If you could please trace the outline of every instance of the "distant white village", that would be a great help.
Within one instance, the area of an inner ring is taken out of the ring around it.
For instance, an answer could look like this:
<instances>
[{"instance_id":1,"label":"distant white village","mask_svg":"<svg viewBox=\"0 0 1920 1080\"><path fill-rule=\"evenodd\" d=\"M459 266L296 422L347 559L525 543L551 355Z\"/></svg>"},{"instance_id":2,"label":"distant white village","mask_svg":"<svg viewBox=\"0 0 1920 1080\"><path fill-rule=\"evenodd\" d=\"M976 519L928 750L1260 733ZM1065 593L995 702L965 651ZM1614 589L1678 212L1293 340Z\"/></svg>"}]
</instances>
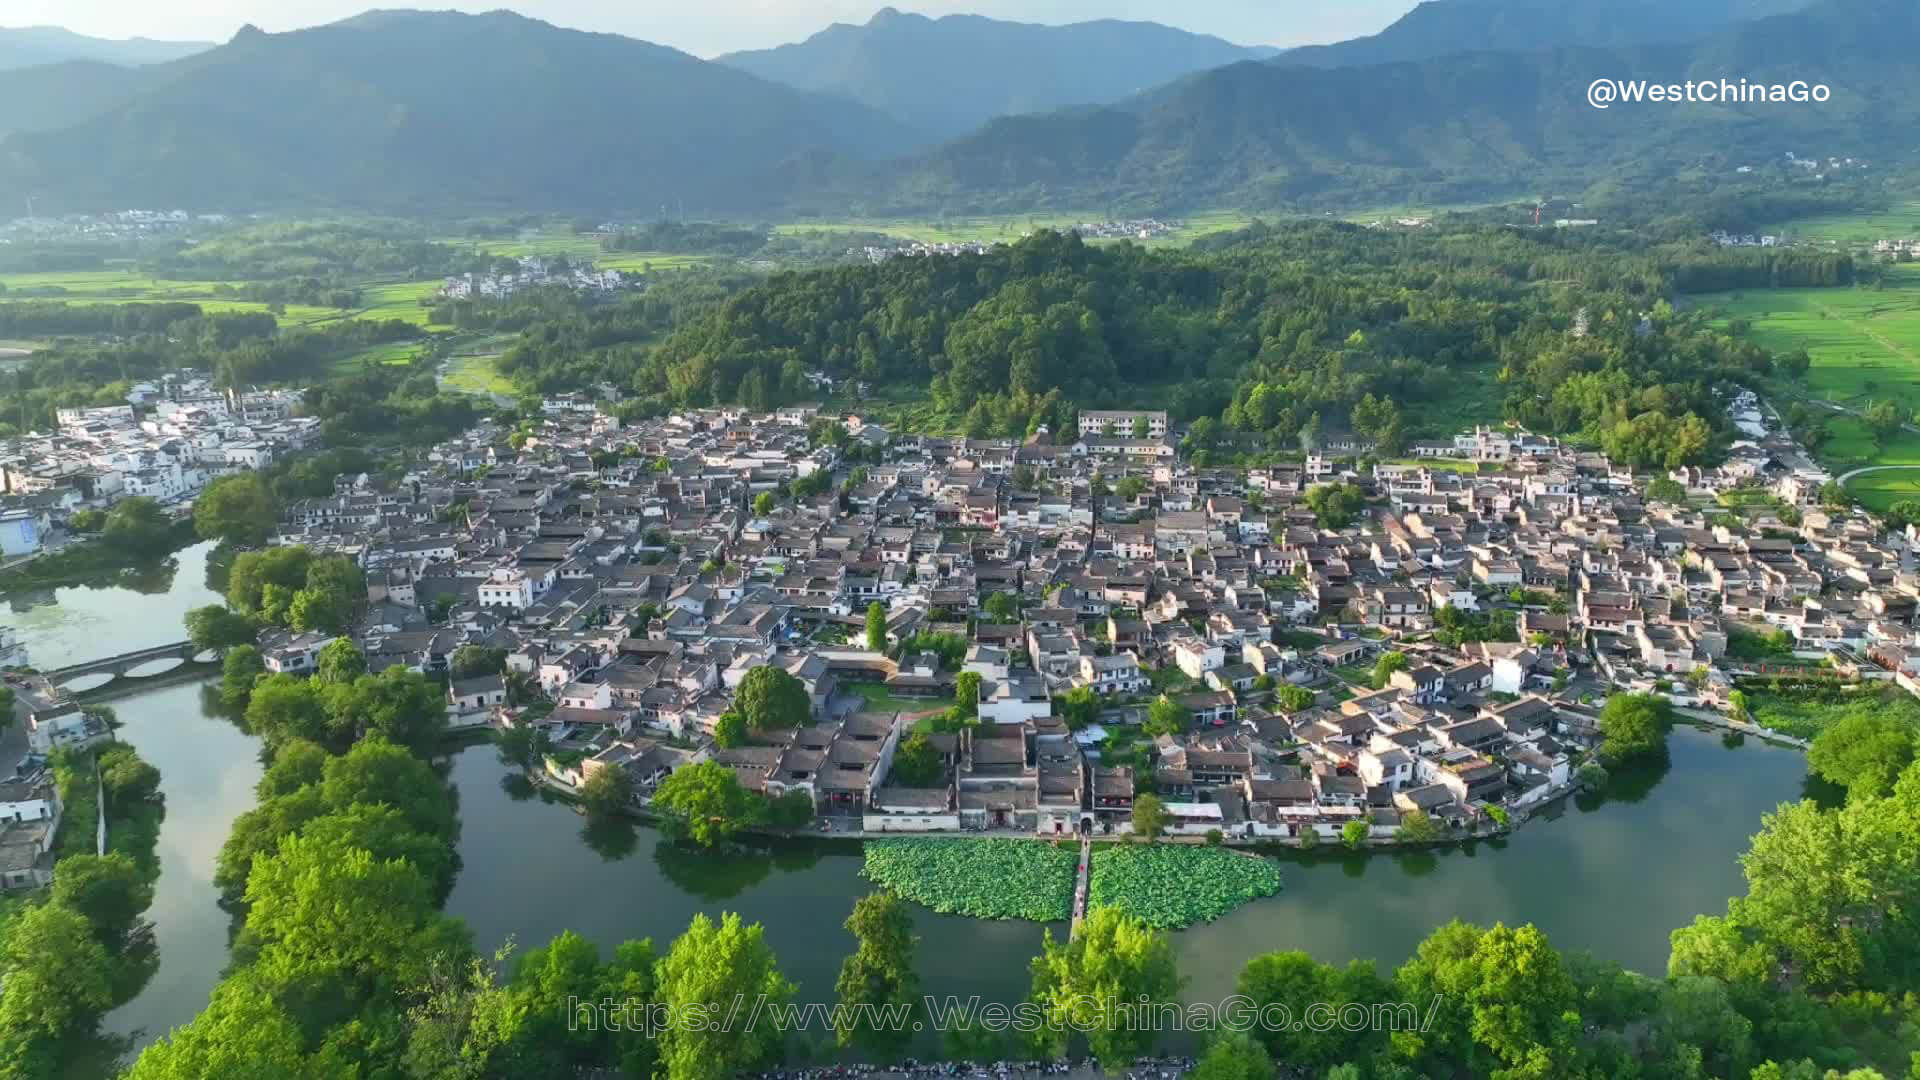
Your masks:
<instances>
[{"instance_id":1,"label":"distant white village","mask_svg":"<svg viewBox=\"0 0 1920 1080\"><path fill-rule=\"evenodd\" d=\"M317 438L319 420L292 415L302 396L298 390L221 391L202 373L182 370L155 381L136 384L128 391L126 404L57 410L57 428L0 442L0 554L11 556L36 552L48 534L51 520L84 503L105 504L120 497L145 496L169 505L189 499L217 475L263 468L284 453L305 448Z\"/></svg>"},{"instance_id":2,"label":"distant white village","mask_svg":"<svg viewBox=\"0 0 1920 1080\"><path fill-rule=\"evenodd\" d=\"M617 270L595 268L591 263L574 263L537 256L524 256L519 259L517 269L511 272L469 273L446 278L439 293L447 299L503 299L525 289L555 287L585 291L608 292L643 288L643 275Z\"/></svg>"},{"instance_id":3,"label":"distant white village","mask_svg":"<svg viewBox=\"0 0 1920 1080\"><path fill-rule=\"evenodd\" d=\"M848 250L848 256L876 263L899 257L921 257L968 254L982 254L1009 241L975 242L940 242L903 241L887 245L869 245ZM1064 229L1076 233L1084 239L1122 239L1145 240L1170 234L1179 228L1178 224L1154 219L1078 223ZM1021 234L1022 238L1032 234L1028 231Z\"/></svg>"}]
</instances>

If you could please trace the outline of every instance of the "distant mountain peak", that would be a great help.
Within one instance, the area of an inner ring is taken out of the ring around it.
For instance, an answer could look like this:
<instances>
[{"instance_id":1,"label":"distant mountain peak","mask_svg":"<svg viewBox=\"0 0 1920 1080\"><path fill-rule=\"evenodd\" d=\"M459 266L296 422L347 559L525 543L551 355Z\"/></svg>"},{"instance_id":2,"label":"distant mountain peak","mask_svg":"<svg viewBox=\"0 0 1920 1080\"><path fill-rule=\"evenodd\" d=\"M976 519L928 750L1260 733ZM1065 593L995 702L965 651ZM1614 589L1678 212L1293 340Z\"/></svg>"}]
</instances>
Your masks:
<instances>
[{"instance_id":1,"label":"distant mountain peak","mask_svg":"<svg viewBox=\"0 0 1920 1080\"><path fill-rule=\"evenodd\" d=\"M1271 57L1278 50L1240 45L1154 23L1099 20L1056 26L956 14L933 18L886 6L863 25L834 24L802 42L720 57L718 61L800 89L846 97L883 111L937 139L962 134L998 116L1118 102L1166 82L1218 66Z\"/></svg>"}]
</instances>

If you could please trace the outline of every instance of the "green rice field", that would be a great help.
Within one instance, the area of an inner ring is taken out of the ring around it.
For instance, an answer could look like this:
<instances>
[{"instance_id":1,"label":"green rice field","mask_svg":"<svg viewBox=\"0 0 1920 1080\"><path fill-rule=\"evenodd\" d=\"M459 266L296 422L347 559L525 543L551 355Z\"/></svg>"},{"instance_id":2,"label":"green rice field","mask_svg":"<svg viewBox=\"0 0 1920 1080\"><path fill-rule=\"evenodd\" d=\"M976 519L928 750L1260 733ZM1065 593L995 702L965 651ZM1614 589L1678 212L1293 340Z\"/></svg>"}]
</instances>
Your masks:
<instances>
[{"instance_id":1,"label":"green rice field","mask_svg":"<svg viewBox=\"0 0 1920 1080\"><path fill-rule=\"evenodd\" d=\"M531 255L564 255L571 259L588 259L601 268L634 272L678 270L711 262L712 256L658 252L638 252L602 253L596 235L578 233L562 228L524 231L512 239L457 237L439 237L436 242L465 250L473 250L504 258L518 258Z\"/></svg>"},{"instance_id":2,"label":"green rice field","mask_svg":"<svg viewBox=\"0 0 1920 1080\"><path fill-rule=\"evenodd\" d=\"M1753 290L1700 296L1698 302L1749 324L1748 339L1776 352L1806 348L1812 363L1806 382L1811 395L1855 407L1877 397L1898 401L1910 409L1920 407L1920 266L1897 267L1883 287Z\"/></svg>"},{"instance_id":3,"label":"green rice field","mask_svg":"<svg viewBox=\"0 0 1920 1080\"><path fill-rule=\"evenodd\" d=\"M76 303L192 302L208 312L266 312L269 304L214 296L213 286L232 283L157 278L128 269L94 271L0 274L8 299L46 298ZM426 326L429 311L418 302L433 295L441 285L438 281L378 282L363 286L363 308L348 311L300 304L287 304L279 319L284 325L315 325L352 318L396 319Z\"/></svg>"},{"instance_id":4,"label":"green rice field","mask_svg":"<svg viewBox=\"0 0 1920 1080\"><path fill-rule=\"evenodd\" d=\"M1898 501L1920 499L1920 468L1871 473L1854 478L1846 485L1847 491L1869 509L1883 512Z\"/></svg>"},{"instance_id":5,"label":"green rice field","mask_svg":"<svg viewBox=\"0 0 1920 1080\"><path fill-rule=\"evenodd\" d=\"M1902 239L1920 236L1920 199L1897 203L1887 211L1810 217L1770 226L1759 231L1785 236L1794 240L1831 243L1846 246L1868 244L1880 239Z\"/></svg>"}]
</instances>

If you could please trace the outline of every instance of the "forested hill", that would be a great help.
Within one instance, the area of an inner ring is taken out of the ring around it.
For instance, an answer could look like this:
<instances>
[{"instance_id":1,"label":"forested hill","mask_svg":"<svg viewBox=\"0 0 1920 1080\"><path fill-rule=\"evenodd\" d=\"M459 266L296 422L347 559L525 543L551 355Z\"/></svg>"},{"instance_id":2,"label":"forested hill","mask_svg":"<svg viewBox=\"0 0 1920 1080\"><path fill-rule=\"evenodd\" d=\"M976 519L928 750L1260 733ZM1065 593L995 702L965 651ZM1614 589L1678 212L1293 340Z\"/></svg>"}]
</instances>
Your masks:
<instances>
[{"instance_id":1,"label":"forested hill","mask_svg":"<svg viewBox=\"0 0 1920 1080\"><path fill-rule=\"evenodd\" d=\"M1808 0L1602 0L1582 3L1559 0L1425 0L1382 32L1329 45L1308 46L1290 50L1275 63L1326 68L1420 61L1453 54L1480 51L1538 51L1559 46L1614 47L1691 41L1738 22L1796 11L1807 6Z\"/></svg>"},{"instance_id":2,"label":"forested hill","mask_svg":"<svg viewBox=\"0 0 1920 1080\"><path fill-rule=\"evenodd\" d=\"M1773 357L1710 331L1700 313L1673 313L1661 299L1679 283L1847 282L1855 271L1846 258L1685 246L1645 249L1613 236L1471 228L1414 234L1314 225L1254 229L1189 253L1094 247L1049 231L979 256L909 259L777 276L694 317L656 347L644 344L657 331L642 299L534 320L501 368L527 391L563 389L609 378L638 391L641 410L737 402L758 410L814 396L804 376L815 369L871 382L882 396L922 399L935 418L974 435L1023 436L1039 427L1069 431L1077 408L1157 405L1194 424L1197 450L1296 448L1304 431L1347 426L1390 447L1478 420L1513 418L1542 430L1585 435L1637 465L1705 460L1725 440L1714 385L1773 369Z\"/></svg>"},{"instance_id":3,"label":"forested hill","mask_svg":"<svg viewBox=\"0 0 1920 1080\"><path fill-rule=\"evenodd\" d=\"M865 25L835 24L800 43L722 56L717 61L787 85L846 97L886 112L933 140L961 135L997 116L1046 111L1066 106L1113 103L1192 72L1275 55L1277 49L1245 46L1152 23L1107 20L1052 26L1003 21L972 15L952 15L936 19L886 8Z\"/></svg>"},{"instance_id":4,"label":"forested hill","mask_svg":"<svg viewBox=\"0 0 1920 1080\"><path fill-rule=\"evenodd\" d=\"M1350 205L1356 202L1452 202L1545 189L1580 192L1602 183L1623 190L1703 170L1730 176L1737 166L1778 159L1787 151L1888 161L1912 158L1910 132L1920 125L1920 70L1910 60L1920 41L1920 6L1905 0L1823 0L1804 12L1743 23L1694 44L1464 54L1411 63L1323 70L1277 62L1237 64L1186 79L1124 106L1003 119L925 156L896 189L899 202L953 207L1130 205L1179 209L1213 205ZM1585 100L1588 84L1602 77L1676 83L1690 79L1828 82L1834 89L1830 103L1620 104L1598 111Z\"/></svg>"},{"instance_id":5,"label":"forested hill","mask_svg":"<svg viewBox=\"0 0 1920 1080\"><path fill-rule=\"evenodd\" d=\"M323 27L274 35L247 29L218 49L166 66L166 77L116 108L62 130L13 135L0 145L0 195L13 205L26 193L51 206L154 205L214 209L334 206L440 212L484 207L657 210L662 204L694 212L768 205L846 159L890 153L911 141L896 122L862 105L798 91L661 46L612 35L571 31L502 11L485 15L383 11Z\"/></svg>"},{"instance_id":6,"label":"forested hill","mask_svg":"<svg viewBox=\"0 0 1920 1080\"><path fill-rule=\"evenodd\" d=\"M17 131L52 131L90 119L126 102L150 79L142 70L94 61L77 60L15 69L0 68L0 138Z\"/></svg>"}]
</instances>

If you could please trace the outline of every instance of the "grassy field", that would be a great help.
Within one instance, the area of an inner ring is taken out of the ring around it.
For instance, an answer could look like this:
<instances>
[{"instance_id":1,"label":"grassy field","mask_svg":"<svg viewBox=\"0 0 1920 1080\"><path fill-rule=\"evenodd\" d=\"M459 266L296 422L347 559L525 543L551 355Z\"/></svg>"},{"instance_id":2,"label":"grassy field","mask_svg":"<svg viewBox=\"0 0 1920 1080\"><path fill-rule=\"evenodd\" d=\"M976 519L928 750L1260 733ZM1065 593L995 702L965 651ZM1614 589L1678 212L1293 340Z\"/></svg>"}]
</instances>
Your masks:
<instances>
[{"instance_id":1,"label":"grassy field","mask_svg":"<svg viewBox=\"0 0 1920 1080\"><path fill-rule=\"evenodd\" d=\"M392 282L371 284L362 287L362 308L350 317L378 320L395 319L425 326L430 308L421 306L420 300L433 298L441 287L441 281Z\"/></svg>"},{"instance_id":2,"label":"grassy field","mask_svg":"<svg viewBox=\"0 0 1920 1080\"><path fill-rule=\"evenodd\" d=\"M1888 211L1859 214L1832 215L1800 219L1767 227L1761 232L1782 235L1795 240L1831 243L1844 246L1867 244L1880 239L1902 239L1920 236L1920 199L1897 204Z\"/></svg>"},{"instance_id":3,"label":"grassy field","mask_svg":"<svg viewBox=\"0 0 1920 1080\"><path fill-rule=\"evenodd\" d=\"M217 297L213 291L215 286L234 283L161 279L128 270L15 274L0 275L7 299L45 298L78 303L192 302L208 312L265 312L270 308L266 303ZM398 319L425 326L429 312L417 302L434 294L440 286L438 281L378 282L363 286L363 307L357 311L296 304L287 305L278 318L283 325L308 326L354 318Z\"/></svg>"},{"instance_id":4,"label":"grassy field","mask_svg":"<svg viewBox=\"0 0 1920 1080\"><path fill-rule=\"evenodd\" d=\"M1893 503L1905 500L1920 499L1920 468L1909 470L1874 473L1858 477L1846 484L1848 492L1869 509L1885 512Z\"/></svg>"},{"instance_id":5,"label":"grassy field","mask_svg":"<svg viewBox=\"0 0 1920 1080\"><path fill-rule=\"evenodd\" d=\"M512 397L516 392L512 383L496 371L493 364L497 352L476 352L455 356L448 360L441 374L442 385L450 389L472 394L496 394Z\"/></svg>"},{"instance_id":6,"label":"grassy field","mask_svg":"<svg viewBox=\"0 0 1920 1080\"><path fill-rule=\"evenodd\" d=\"M1775 351L1806 349L1812 361L1806 384L1812 395L1855 407L1875 398L1891 398L1910 408L1920 407L1920 266L1897 267L1884 288L1862 288L1750 290L1701 296L1699 302L1749 324L1748 339Z\"/></svg>"}]
</instances>

